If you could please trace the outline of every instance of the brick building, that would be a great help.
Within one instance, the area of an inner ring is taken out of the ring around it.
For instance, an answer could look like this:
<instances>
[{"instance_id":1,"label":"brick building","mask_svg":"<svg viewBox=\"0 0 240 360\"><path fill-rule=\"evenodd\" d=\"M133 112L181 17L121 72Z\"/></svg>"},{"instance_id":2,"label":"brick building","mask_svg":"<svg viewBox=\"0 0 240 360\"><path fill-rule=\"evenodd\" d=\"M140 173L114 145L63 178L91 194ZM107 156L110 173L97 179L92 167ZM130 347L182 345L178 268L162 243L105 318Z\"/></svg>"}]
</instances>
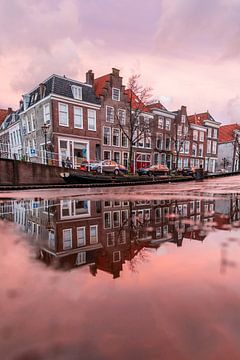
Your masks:
<instances>
[{"instance_id":1,"label":"brick building","mask_svg":"<svg viewBox=\"0 0 240 360\"><path fill-rule=\"evenodd\" d=\"M101 126L99 120L99 115L100 104L95 95L92 85L76 81L68 78L57 75L52 75L46 80L31 91L23 96L23 110L21 114L21 123L23 138L23 143L24 153L30 157L32 161L45 163L47 158L50 164L60 165L64 165L67 159L77 169L83 160L100 159L101 147L100 142ZM43 128L46 124L46 150L45 147L45 137Z\"/></svg>"},{"instance_id":2,"label":"brick building","mask_svg":"<svg viewBox=\"0 0 240 360\"><path fill-rule=\"evenodd\" d=\"M220 122L215 121L208 111L204 113L195 114L187 117L191 125L192 133L192 155L194 160L194 164L198 165L200 162L203 163L204 169L211 173L215 172L217 163L218 155L218 145ZM203 153L203 156L198 156Z\"/></svg>"}]
</instances>

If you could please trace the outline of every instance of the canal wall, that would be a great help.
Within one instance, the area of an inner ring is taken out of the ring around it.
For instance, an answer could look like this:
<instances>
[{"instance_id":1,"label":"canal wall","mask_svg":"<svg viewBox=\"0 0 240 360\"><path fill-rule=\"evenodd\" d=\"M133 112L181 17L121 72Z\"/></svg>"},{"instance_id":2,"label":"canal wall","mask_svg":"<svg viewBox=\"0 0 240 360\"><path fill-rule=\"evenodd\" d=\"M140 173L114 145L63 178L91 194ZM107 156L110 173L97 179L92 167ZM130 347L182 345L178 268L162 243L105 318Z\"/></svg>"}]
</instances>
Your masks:
<instances>
[{"instance_id":1,"label":"canal wall","mask_svg":"<svg viewBox=\"0 0 240 360\"><path fill-rule=\"evenodd\" d=\"M52 184L65 184L64 180L60 177L60 173L66 172L66 169L64 168L35 163L21 161L6 159L0 159L0 185L25 185L29 184L33 185ZM71 169L67 169L68 172L71 172Z\"/></svg>"}]
</instances>

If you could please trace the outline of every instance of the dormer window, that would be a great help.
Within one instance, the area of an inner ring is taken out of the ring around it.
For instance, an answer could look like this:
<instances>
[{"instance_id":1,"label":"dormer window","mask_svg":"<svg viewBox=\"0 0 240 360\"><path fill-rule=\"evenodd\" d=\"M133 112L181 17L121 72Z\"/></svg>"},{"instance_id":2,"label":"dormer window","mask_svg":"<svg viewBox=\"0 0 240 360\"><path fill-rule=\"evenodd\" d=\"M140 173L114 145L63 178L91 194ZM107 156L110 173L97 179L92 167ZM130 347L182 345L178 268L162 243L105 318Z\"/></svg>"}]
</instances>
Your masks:
<instances>
[{"instance_id":1,"label":"dormer window","mask_svg":"<svg viewBox=\"0 0 240 360\"><path fill-rule=\"evenodd\" d=\"M120 101L120 89L114 88L112 88L112 100L119 101Z\"/></svg>"},{"instance_id":2,"label":"dormer window","mask_svg":"<svg viewBox=\"0 0 240 360\"><path fill-rule=\"evenodd\" d=\"M72 91L74 99L81 100L82 100L82 87L77 86L73 85L72 87Z\"/></svg>"}]
</instances>

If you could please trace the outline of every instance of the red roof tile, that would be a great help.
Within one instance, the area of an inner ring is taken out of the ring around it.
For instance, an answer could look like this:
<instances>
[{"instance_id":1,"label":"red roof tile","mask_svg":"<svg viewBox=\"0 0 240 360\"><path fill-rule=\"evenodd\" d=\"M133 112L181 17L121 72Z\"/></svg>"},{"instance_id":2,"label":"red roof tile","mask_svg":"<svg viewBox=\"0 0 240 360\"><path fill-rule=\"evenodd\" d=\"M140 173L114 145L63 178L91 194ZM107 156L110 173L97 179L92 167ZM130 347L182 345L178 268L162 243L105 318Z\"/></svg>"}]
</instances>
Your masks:
<instances>
[{"instance_id":1,"label":"red roof tile","mask_svg":"<svg viewBox=\"0 0 240 360\"><path fill-rule=\"evenodd\" d=\"M110 80L110 74L106 74L108 75L105 75L101 77L95 79L94 82L94 87L96 95L99 96L102 94L103 90L106 85L106 82Z\"/></svg>"},{"instance_id":2,"label":"red roof tile","mask_svg":"<svg viewBox=\"0 0 240 360\"><path fill-rule=\"evenodd\" d=\"M209 120L214 121L213 117L208 113L210 112L204 112L206 113L202 113L191 115L188 116L188 119L190 123L198 125L204 125L204 121Z\"/></svg>"},{"instance_id":3,"label":"red roof tile","mask_svg":"<svg viewBox=\"0 0 240 360\"><path fill-rule=\"evenodd\" d=\"M159 102L151 104L148 105L148 107L150 111L155 108L163 110L167 110L160 102L159 100Z\"/></svg>"},{"instance_id":4,"label":"red roof tile","mask_svg":"<svg viewBox=\"0 0 240 360\"><path fill-rule=\"evenodd\" d=\"M125 92L128 98L129 102L131 101L132 103L132 108L136 110L139 110L143 112L149 112L150 110L138 97L134 92L129 89L126 89Z\"/></svg>"},{"instance_id":5,"label":"red roof tile","mask_svg":"<svg viewBox=\"0 0 240 360\"><path fill-rule=\"evenodd\" d=\"M8 114L10 112L6 109L0 109L0 127L1 125Z\"/></svg>"},{"instance_id":6,"label":"red roof tile","mask_svg":"<svg viewBox=\"0 0 240 360\"><path fill-rule=\"evenodd\" d=\"M231 124L227 125L224 125L219 128L219 143L229 142L234 140L234 130L240 130L240 125L236 124Z\"/></svg>"}]
</instances>

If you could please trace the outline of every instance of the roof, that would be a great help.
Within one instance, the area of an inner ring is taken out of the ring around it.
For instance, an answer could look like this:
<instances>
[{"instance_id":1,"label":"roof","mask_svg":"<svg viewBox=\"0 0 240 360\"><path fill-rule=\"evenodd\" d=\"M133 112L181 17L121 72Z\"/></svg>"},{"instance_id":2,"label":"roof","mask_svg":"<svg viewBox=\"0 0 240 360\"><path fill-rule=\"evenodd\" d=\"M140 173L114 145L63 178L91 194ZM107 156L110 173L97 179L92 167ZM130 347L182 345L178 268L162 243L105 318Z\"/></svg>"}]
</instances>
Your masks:
<instances>
[{"instance_id":1,"label":"roof","mask_svg":"<svg viewBox=\"0 0 240 360\"><path fill-rule=\"evenodd\" d=\"M53 74L46 80L43 83L45 86L44 98L51 94L55 94L69 98L74 99L72 91L72 85L78 86L82 88L82 101L95 104L100 104L100 103L95 94L93 89L90 85L79 82L80 81L70 79L64 76L64 77L57 75ZM28 96L28 103L27 107L29 107L40 101L40 85L33 90L29 93L24 96Z\"/></svg>"},{"instance_id":2,"label":"roof","mask_svg":"<svg viewBox=\"0 0 240 360\"><path fill-rule=\"evenodd\" d=\"M150 112L150 110L147 105L143 103L133 91L130 90L132 89L126 89L125 92L126 96L127 95L129 103L131 102L132 109L137 110L144 112Z\"/></svg>"},{"instance_id":3,"label":"roof","mask_svg":"<svg viewBox=\"0 0 240 360\"><path fill-rule=\"evenodd\" d=\"M195 114L193 115L189 115L188 118L189 122L193 124L200 125L204 125L204 122L207 121L207 120L216 122L213 117L212 117L208 111L207 112Z\"/></svg>"},{"instance_id":4,"label":"roof","mask_svg":"<svg viewBox=\"0 0 240 360\"><path fill-rule=\"evenodd\" d=\"M153 109L156 109L167 110L160 102L159 100L157 103L154 103L150 104L147 106L150 111Z\"/></svg>"},{"instance_id":5,"label":"roof","mask_svg":"<svg viewBox=\"0 0 240 360\"><path fill-rule=\"evenodd\" d=\"M106 86L106 82L110 81L110 74L106 74L108 75L105 75L95 79L94 82L94 88L96 95L97 96L99 97L103 92L103 90Z\"/></svg>"},{"instance_id":6,"label":"roof","mask_svg":"<svg viewBox=\"0 0 240 360\"><path fill-rule=\"evenodd\" d=\"M240 125L238 124L231 124L227 125L224 125L219 128L219 143L223 143L233 141L234 139L234 131L236 130L240 130Z\"/></svg>"},{"instance_id":7,"label":"roof","mask_svg":"<svg viewBox=\"0 0 240 360\"><path fill-rule=\"evenodd\" d=\"M8 114L8 110L6 109L0 109L0 127L1 125Z\"/></svg>"}]
</instances>

